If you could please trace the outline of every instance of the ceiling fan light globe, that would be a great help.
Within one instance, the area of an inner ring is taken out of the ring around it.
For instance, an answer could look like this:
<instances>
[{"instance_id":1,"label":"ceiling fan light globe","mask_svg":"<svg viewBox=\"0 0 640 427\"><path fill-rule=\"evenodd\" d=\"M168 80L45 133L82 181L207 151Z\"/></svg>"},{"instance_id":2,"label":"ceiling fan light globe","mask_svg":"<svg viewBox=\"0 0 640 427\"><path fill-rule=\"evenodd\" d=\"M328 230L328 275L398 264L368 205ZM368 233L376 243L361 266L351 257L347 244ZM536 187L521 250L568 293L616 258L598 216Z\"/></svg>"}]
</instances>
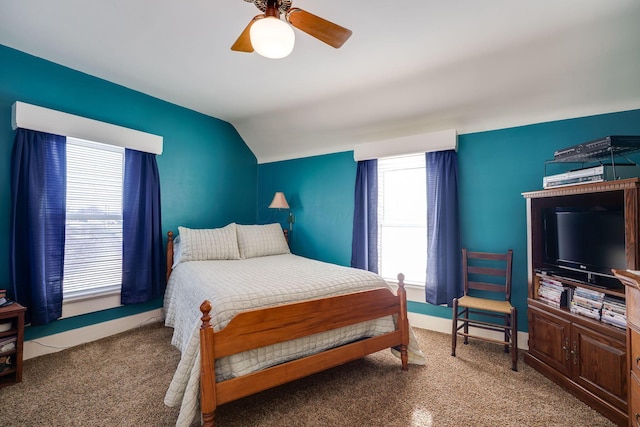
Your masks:
<instances>
[{"instance_id":1,"label":"ceiling fan light globe","mask_svg":"<svg viewBox=\"0 0 640 427\"><path fill-rule=\"evenodd\" d=\"M279 19L274 17L265 17L254 22L250 29L250 36L251 44L256 52L261 55L268 58L277 59L286 57L292 52L295 42L295 34L291 26Z\"/></svg>"}]
</instances>

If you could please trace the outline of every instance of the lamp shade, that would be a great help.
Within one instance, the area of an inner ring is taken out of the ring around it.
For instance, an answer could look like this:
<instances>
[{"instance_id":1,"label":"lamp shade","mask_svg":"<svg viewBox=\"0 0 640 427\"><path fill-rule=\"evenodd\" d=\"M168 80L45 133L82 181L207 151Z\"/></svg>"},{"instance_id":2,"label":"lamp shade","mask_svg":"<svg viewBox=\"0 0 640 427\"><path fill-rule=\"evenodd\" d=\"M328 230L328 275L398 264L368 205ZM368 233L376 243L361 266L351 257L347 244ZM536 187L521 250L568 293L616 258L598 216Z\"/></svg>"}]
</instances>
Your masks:
<instances>
[{"instance_id":1,"label":"lamp shade","mask_svg":"<svg viewBox=\"0 0 640 427\"><path fill-rule=\"evenodd\" d=\"M272 208L283 209L288 209L290 208L287 202L283 192L276 192L272 201L268 208Z\"/></svg>"},{"instance_id":2,"label":"lamp shade","mask_svg":"<svg viewBox=\"0 0 640 427\"><path fill-rule=\"evenodd\" d=\"M275 59L286 57L292 52L295 42L295 35L293 29L288 24L276 17L268 16L253 23L250 29L250 37L251 45L257 53L265 57Z\"/></svg>"}]
</instances>

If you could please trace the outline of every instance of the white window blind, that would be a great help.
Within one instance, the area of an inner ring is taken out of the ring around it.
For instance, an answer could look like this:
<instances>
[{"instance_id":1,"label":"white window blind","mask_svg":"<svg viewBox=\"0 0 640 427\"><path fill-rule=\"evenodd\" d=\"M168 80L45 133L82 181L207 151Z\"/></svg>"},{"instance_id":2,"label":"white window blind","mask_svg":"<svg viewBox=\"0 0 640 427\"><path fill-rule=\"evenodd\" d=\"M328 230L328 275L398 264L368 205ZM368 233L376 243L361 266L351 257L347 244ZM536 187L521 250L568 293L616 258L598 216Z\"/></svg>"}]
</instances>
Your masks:
<instances>
[{"instance_id":1,"label":"white window blind","mask_svg":"<svg viewBox=\"0 0 640 427\"><path fill-rule=\"evenodd\" d=\"M405 273L407 283L424 284L426 275L427 242L426 223L426 181L425 154L378 159L378 254L379 272L384 278L394 280L399 272Z\"/></svg>"},{"instance_id":2,"label":"white window blind","mask_svg":"<svg viewBox=\"0 0 640 427\"><path fill-rule=\"evenodd\" d=\"M122 213L124 158L124 148L71 138L67 138L67 189L66 212L66 232L63 289L63 296L65 300L119 291L121 287L122 275Z\"/></svg>"}]
</instances>

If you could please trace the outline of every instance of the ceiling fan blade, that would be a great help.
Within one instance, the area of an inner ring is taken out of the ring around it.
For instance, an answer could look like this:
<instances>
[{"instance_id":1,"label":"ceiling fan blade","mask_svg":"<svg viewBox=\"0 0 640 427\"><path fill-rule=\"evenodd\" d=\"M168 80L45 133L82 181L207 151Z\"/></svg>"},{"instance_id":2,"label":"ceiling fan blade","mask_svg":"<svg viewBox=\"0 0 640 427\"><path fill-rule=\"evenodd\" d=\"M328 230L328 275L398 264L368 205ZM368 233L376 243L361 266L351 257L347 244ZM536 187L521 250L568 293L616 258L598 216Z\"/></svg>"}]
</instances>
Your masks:
<instances>
[{"instance_id":1,"label":"ceiling fan blade","mask_svg":"<svg viewBox=\"0 0 640 427\"><path fill-rule=\"evenodd\" d=\"M255 51L251 43L250 36L250 29L254 22L264 17L265 16L261 14L256 16L252 19L238 38L232 46L230 50L250 53Z\"/></svg>"},{"instance_id":2,"label":"ceiling fan blade","mask_svg":"<svg viewBox=\"0 0 640 427\"><path fill-rule=\"evenodd\" d=\"M286 15L287 21L293 26L335 48L340 48L352 34L352 31L324 19L298 8L291 8Z\"/></svg>"}]
</instances>

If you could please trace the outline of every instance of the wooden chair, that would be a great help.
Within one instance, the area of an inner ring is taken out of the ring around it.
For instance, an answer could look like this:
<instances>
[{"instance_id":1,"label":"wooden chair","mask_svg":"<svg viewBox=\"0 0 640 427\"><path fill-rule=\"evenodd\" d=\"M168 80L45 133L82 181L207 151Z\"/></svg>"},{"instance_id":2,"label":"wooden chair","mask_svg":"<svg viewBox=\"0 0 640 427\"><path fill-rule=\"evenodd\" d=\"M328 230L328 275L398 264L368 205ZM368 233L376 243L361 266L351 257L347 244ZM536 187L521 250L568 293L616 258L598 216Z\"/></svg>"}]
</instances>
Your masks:
<instances>
[{"instance_id":1,"label":"wooden chair","mask_svg":"<svg viewBox=\"0 0 640 427\"><path fill-rule=\"evenodd\" d=\"M512 365L511 369L517 371L518 350L517 343L517 308L511 305L512 250L498 254L494 253L472 252L462 249L464 288L464 296L453 300L452 323L452 356L456 356L457 335L464 336L464 344L468 344L468 337L503 344L506 353L511 352ZM504 340L469 333L469 326L504 333Z\"/></svg>"}]
</instances>

